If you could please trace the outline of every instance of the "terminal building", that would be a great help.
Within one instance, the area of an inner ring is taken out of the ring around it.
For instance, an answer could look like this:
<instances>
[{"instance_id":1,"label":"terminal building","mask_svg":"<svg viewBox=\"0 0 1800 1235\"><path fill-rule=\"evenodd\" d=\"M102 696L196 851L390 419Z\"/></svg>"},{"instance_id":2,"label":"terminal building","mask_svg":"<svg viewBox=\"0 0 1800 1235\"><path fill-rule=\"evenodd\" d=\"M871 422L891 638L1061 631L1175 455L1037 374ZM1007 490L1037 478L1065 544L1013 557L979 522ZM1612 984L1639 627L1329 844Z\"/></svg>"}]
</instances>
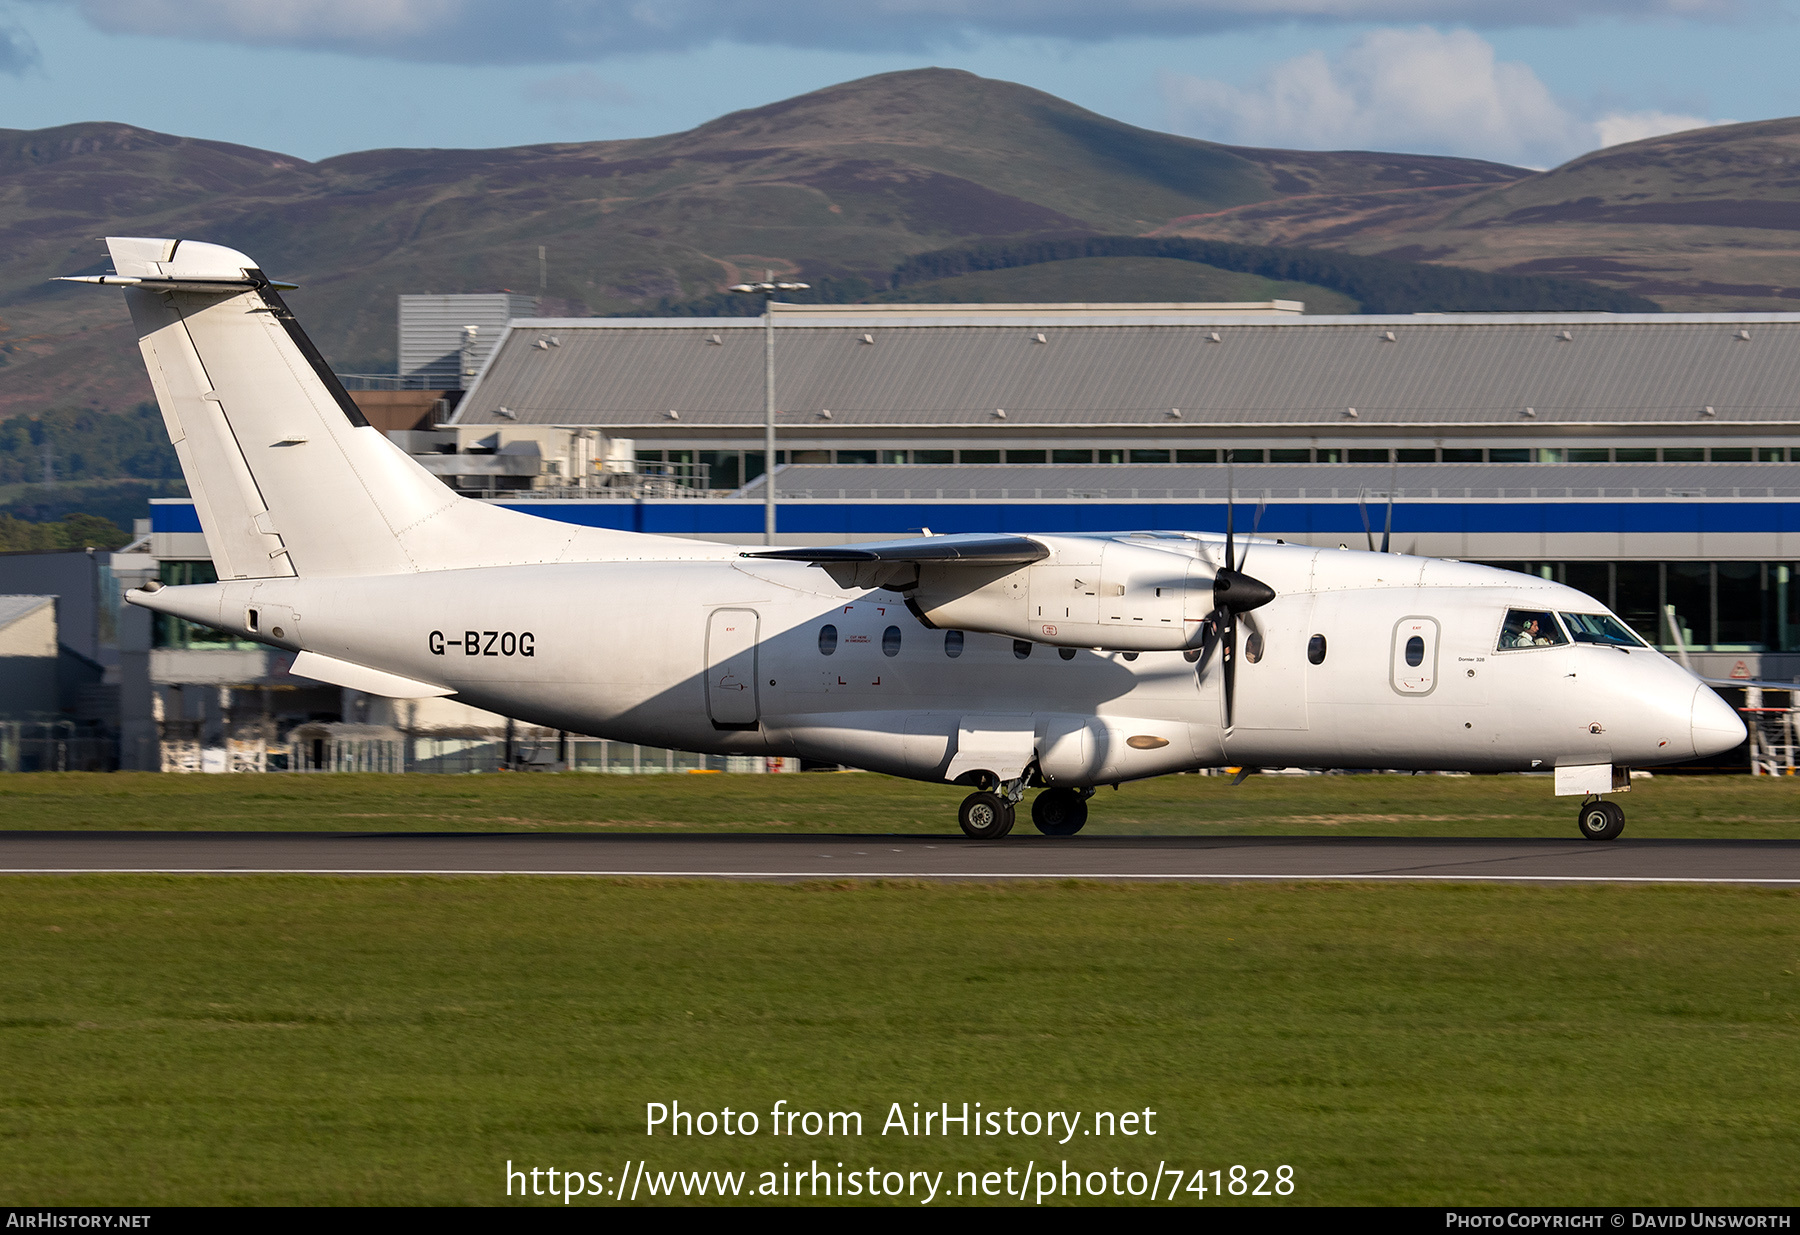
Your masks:
<instances>
[{"instance_id":1,"label":"terminal building","mask_svg":"<svg viewBox=\"0 0 1800 1235\"><path fill-rule=\"evenodd\" d=\"M1378 543L1389 519L1396 551L1495 563L1569 583L1603 600L1650 640L1716 676L1800 679L1800 314L1306 316L1295 303L1250 305L1012 305L774 306L779 544L831 544L935 532L1222 531L1233 499L1240 529L1329 548ZM402 390L420 405L369 418L451 487L477 498L563 521L750 545L762 543L765 325L761 318L563 319L512 317L464 390ZM254 733L292 765L470 768L481 750L539 763L634 768L691 766L697 757L632 749L585 752L576 736L529 733L450 701L396 704L295 680L268 648L227 646L197 627L144 623L143 684L121 696L151 700L156 713L137 724L164 737L136 767L255 762ZM211 565L191 504L164 500L108 576L206 579ZM355 391L373 409L397 393Z\"/></svg>"}]
</instances>

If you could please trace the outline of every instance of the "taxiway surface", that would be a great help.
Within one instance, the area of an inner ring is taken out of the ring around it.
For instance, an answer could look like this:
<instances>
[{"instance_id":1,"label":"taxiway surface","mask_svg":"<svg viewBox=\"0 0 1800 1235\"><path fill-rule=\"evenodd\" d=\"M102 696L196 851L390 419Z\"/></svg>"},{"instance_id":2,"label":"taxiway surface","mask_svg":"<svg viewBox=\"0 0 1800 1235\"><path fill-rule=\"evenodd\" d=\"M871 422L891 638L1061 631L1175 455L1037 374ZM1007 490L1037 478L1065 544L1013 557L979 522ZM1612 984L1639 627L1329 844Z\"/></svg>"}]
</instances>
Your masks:
<instances>
[{"instance_id":1,"label":"taxiway surface","mask_svg":"<svg viewBox=\"0 0 1800 1235\"><path fill-rule=\"evenodd\" d=\"M876 878L988 880L1069 878L1144 881L1344 880L1735 883L1800 886L1800 840L1631 840L1602 843L1571 839L1232 837L1047 837L1017 834L997 841L976 842L952 835L764 835L237 832L0 832L0 874L99 872L654 876L753 879Z\"/></svg>"}]
</instances>

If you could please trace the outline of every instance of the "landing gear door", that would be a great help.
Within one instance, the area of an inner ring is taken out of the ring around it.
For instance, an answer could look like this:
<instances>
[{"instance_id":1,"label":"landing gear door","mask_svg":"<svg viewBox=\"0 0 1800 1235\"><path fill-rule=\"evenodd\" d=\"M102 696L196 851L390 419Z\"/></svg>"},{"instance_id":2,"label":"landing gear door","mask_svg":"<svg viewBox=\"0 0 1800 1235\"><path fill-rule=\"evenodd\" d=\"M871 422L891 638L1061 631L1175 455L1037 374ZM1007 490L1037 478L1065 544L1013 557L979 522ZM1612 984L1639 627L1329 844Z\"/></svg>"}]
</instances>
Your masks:
<instances>
[{"instance_id":1,"label":"landing gear door","mask_svg":"<svg viewBox=\"0 0 1800 1235\"><path fill-rule=\"evenodd\" d=\"M718 609L711 614L708 628L706 690L708 712L715 728L726 729L755 728L759 718L756 653L758 634L758 613L748 609Z\"/></svg>"},{"instance_id":2,"label":"landing gear door","mask_svg":"<svg viewBox=\"0 0 1800 1235\"><path fill-rule=\"evenodd\" d=\"M1401 695L1422 697L1434 693L1438 683L1438 660L1439 626L1435 619L1427 616L1409 616L1399 620L1393 628L1390 653L1390 681L1393 689Z\"/></svg>"}]
</instances>

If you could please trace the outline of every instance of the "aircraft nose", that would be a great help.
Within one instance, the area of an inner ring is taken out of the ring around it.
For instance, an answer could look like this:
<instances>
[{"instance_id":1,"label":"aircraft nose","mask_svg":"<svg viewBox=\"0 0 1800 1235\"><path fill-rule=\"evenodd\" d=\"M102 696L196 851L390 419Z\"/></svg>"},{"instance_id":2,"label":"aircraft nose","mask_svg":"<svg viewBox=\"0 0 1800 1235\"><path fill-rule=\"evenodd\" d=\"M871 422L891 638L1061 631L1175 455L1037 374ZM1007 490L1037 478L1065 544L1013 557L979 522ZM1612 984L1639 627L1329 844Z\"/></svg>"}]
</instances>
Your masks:
<instances>
[{"instance_id":1,"label":"aircraft nose","mask_svg":"<svg viewBox=\"0 0 1800 1235\"><path fill-rule=\"evenodd\" d=\"M1691 738L1697 757L1705 757L1732 749L1747 739L1747 731L1742 719L1732 707L1708 686L1701 684L1696 689L1692 704Z\"/></svg>"}]
</instances>

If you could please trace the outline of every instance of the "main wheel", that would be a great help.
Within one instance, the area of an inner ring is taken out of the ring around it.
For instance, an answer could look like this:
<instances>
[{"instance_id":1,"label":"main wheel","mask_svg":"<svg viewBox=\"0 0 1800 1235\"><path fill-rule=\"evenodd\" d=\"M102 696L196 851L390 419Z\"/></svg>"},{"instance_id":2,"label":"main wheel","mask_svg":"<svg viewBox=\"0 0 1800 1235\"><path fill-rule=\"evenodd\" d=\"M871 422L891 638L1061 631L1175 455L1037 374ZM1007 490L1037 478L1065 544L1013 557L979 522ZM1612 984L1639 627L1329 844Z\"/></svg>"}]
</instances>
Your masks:
<instances>
[{"instance_id":1,"label":"main wheel","mask_svg":"<svg viewBox=\"0 0 1800 1235\"><path fill-rule=\"evenodd\" d=\"M975 792L963 800L958 813L959 826L966 835L975 839L997 839L1009 834L1014 822L1013 805L1000 795L988 792Z\"/></svg>"},{"instance_id":2,"label":"main wheel","mask_svg":"<svg viewBox=\"0 0 1800 1235\"><path fill-rule=\"evenodd\" d=\"M1087 821L1088 807L1085 798L1075 790L1064 788L1051 788L1039 794L1032 804L1031 813L1034 824L1041 833L1051 836L1072 836L1079 832Z\"/></svg>"},{"instance_id":3,"label":"main wheel","mask_svg":"<svg viewBox=\"0 0 1800 1235\"><path fill-rule=\"evenodd\" d=\"M1616 839L1624 830L1625 818L1622 808L1610 801L1597 800L1583 804L1578 816L1578 829L1585 840L1610 841Z\"/></svg>"}]
</instances>

